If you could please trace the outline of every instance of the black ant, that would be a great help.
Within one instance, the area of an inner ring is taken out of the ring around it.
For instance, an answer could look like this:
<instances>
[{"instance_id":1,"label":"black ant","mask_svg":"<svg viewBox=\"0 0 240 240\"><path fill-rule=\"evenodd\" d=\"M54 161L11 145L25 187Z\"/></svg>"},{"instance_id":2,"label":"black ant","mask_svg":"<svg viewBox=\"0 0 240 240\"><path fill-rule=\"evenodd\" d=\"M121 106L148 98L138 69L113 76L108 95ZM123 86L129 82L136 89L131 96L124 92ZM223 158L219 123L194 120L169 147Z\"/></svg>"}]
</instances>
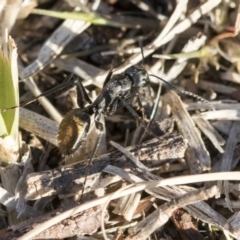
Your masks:
<instances>
[{"instance_id":1,"label":"black ant","mask_svg":"<svg viewBox=\"0 0 240 240\"><path fill-rule=\"evenodd\" d=\"M84 88L80 82L78 82L78 94L82 95L82 99L78 97L78 104L80 108L71 110L69 113L67 113L60 124L58 134L58 144L61 151L63 155L69 155L75 152L80 146L85 139L89 129L90 123L90 118L94 113L95 117L95 124L97 129L102 130L103 128L100 118L101 114L109 116L113 115L116 111L118 107L122 100L126 100L126 101L134 95L136 95L139 88L147 86L150 83L148 73L143 67L139 66L131 66L124 71L124 73L115 75L111 78L113 70L110 71L105 81L106 83L102 91L95 101L91 102ZM86 101L90 104L84 108L84 103Z\"/></svg>"},{"instance_id":2,"label":"black ant","mask_svg":"<svg viewBox=\"0 0 240 240\"><path fill-rule=\"evenodd\" d=\"M78 96L77 101L80 108L77 108L69 111L64 117L60 124L58 131L58 145L60 150L63 155L67 156L75 153L85 140L89 130L90 124L90 119L93 114L95 115L95 125L98 130L102 131L103 127L100 118L101 114L109 116L114 114L119 106L124 106L132 113L135 118L139 117L129 104L129 100L136 96L143 116L144 114L140 99L138 95L138 90L150 84L149 76L155 77L169 85L176 90L180 92L191 96L197 98L197 99L206 103L214 110L213 106L205 99L188 91L181 90L172 84L157 76L148 74L144 67L139 65L135 65L128 68L121 74L117 74L113 76L113 68L108 74L105 80L105 84L102 91L93 103L87 94L85 89L79 80L76 77L73 82L68 82L62 85L61 89L73 84L73 83L77 85L77 90ZM48 94L56 90L56 87L40 95L33 100L23 104L21 104L21 107L26 105L40 97ZM18 107L19 106L14 107L2 110L2 112L11 109ZM86 101L90 104L85 107Z\"/></svg>"},{"instance_id":3,"label":"black ant","mask_svg":"<svg viewBox=\"0 0 240 240\"><path fill-rule=\"evenodd\" d=\"M138 93L139 89L150 84L149 76L155 77L166 83L179 92L192 96L208 104L214 110L213 106L208 101L201 97L190 92L179 89L170 83L154 75L149 75L143 66L135 65L128 68L121 74L117 74L112 77L113 69L108 74L105 81L106 83L102 91L93 103L92 103L80 81L77 83L78 87L78 92L82 97L78 99L78 104L81 108L74 109L67 113L60 124L58 134L58 145L63 155L69 155L75 152L80 147L88 133L90 124L90 118L94 113L95 117L95 124L97 129L102 130L103 128L100 119L101 114L108 116L110 116L114 114L119 106L124 106L131 112L134 117L138 118L138 116L128 104L128 100L137 95L138 102L143 115L144 117L144 113ZM84 107L84 101L89 103L88 107Z\"/></svg>"}]
</instances>

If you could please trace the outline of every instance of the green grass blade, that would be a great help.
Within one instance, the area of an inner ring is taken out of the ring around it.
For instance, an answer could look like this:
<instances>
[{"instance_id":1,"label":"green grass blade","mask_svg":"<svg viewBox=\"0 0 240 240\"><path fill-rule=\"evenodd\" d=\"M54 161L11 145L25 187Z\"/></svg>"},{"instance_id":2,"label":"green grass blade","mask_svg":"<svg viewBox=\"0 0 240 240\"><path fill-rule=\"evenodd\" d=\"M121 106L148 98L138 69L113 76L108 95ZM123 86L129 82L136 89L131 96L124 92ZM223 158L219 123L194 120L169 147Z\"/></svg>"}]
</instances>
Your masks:
<instances>
[{"instance_id":1,"label":"green grass blade","mask_svg":"<svg viewBox=\"0 0 240 240\"><path fill-rule=\"evenodd\" d=\"M111 15L105 16L94 13L76 12L63 12L55 11L40 9L33 9L31 14L36 14L63 19L69 19L78 20L82 21L89 22L92 24L99 25L115 27L120 28L120 27L135 28L147 28L145 27L152 28L157 28L158 26L157 22L155 20L149 19L144 19L136 17L128 16L115 15Z\"/></svg>"},{"instance_id":2,"label":"green grass blade","mask_svg":"<svg viewBox=\"0 0 240 240\"><path fill-rule=\"evenodd\" d=\"M4 109L13 106L18 105L19 101L18 98L18 80L17 59L16 46L14 40L10 37L7 39L1 39L0 46L0 109ZM0 137L4 137L10 134L17 141L18 131L19 113L19 109L15 109L1 113L0 124L0 133L1 133Z\"/></svg>"}]
</instances>

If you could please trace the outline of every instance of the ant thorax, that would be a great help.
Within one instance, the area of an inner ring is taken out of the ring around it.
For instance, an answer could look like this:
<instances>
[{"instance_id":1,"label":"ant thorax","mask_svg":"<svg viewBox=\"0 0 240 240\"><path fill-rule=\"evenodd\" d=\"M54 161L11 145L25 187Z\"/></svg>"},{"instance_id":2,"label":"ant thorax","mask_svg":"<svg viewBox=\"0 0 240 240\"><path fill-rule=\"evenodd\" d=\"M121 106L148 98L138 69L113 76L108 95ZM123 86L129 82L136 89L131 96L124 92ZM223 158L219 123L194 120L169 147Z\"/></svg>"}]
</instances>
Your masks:
<instances>
[{"instance_id":1,"label":"ant thorax","mask_svg":"<svg viewBox=\"0 0 240 240\"><path fill-rule=\"evenodd\" d=\"M92 108L98 111L107 115L112 115L115 113L119 103L120 99L128 96L132 89L132 81L127 77L123 74L117 74L112 77L110 81L107 82L102 91L95 101L91 104Z\"/></svg>"}]
</instances>

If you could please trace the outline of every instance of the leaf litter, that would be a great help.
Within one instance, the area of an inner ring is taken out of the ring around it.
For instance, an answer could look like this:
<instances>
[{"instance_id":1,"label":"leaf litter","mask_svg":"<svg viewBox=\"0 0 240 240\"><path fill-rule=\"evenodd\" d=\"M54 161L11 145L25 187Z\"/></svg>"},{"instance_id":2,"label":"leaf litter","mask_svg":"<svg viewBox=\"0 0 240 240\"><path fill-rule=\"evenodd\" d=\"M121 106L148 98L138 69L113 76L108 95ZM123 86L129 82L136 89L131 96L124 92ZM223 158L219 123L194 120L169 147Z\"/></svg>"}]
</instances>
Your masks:
<instances>
[{"instance_id":1,"label":"leaf litter","mask_svg":"<svg viewBox=\"0 0 240 240\"><path fill-rule=\"evenodd\" d=\"M102 116L103 131L97 130L93 119L84 144L71 156L63 157L57 147L58 126L63 116L75 106L78 96L75 87L61 89L42 98L20 109L19 160L1 168L0 201L2 205L0 239L60 239L69 237L91 239L159 239L163 238L180 239L209 239L214 238L239 239L239 175L238 171L239 159L239 68L238 45L239 15L238 1L147 1L101 1L89 2L44 0L21 3L17 1L7 2L1 6L1 37L6 27L16 43L19 57L18 62L20 101L25 102L62 83L72 73L78 76L92 101L100 94L104 86L104 81L110 69L115 67L114 75L121 73L128 67L142 62L149 73L158 76L180 88L198 95L210 101L215 110L211 111L208 104L182 94L178 95L151 76L150 88L141 88L139 94L145 115L143 120L136 96L129 100L127 108L122 102L113 116ZM15 20L8 17L17 12L19 16ZM5 145L1 141L0 151L6 151ZM36 144L35 137L41 141L41 148ZM157 92L161 94L159 102L155 100ZM133 109L137 117L132 116L129 110ZM157 112L151 113L155 102ZM143 62L139 41L145 58ZM10 188L6 187L8 182L14 185ZM150 115L155 117L149 123Z\"/></svg>"}]
</instances>

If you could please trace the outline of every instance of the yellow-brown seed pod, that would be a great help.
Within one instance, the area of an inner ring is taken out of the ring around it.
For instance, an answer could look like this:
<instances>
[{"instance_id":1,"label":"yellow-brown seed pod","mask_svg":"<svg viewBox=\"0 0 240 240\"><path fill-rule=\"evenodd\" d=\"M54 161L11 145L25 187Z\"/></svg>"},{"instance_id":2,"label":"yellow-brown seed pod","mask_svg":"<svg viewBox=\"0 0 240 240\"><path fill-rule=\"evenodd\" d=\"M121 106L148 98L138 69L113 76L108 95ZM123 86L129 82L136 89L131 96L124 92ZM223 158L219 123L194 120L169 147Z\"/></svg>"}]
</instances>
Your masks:
<instances>
[{"instance_id":1,"label":"yellow-brown seed pod","mask_svg":"<svg viewBox=\"0 0 240 240\"><path fill-rule=\"evenodd\" d=\"M79 109L74 109L68 112L64 117L59 126L58 133L58 146L60 150L63 155L69 155L74 153L81 145L85 139L86 136L89 130L90 122L90 115L83 110L78 108Z\"/></svg>"}]
</instances>

